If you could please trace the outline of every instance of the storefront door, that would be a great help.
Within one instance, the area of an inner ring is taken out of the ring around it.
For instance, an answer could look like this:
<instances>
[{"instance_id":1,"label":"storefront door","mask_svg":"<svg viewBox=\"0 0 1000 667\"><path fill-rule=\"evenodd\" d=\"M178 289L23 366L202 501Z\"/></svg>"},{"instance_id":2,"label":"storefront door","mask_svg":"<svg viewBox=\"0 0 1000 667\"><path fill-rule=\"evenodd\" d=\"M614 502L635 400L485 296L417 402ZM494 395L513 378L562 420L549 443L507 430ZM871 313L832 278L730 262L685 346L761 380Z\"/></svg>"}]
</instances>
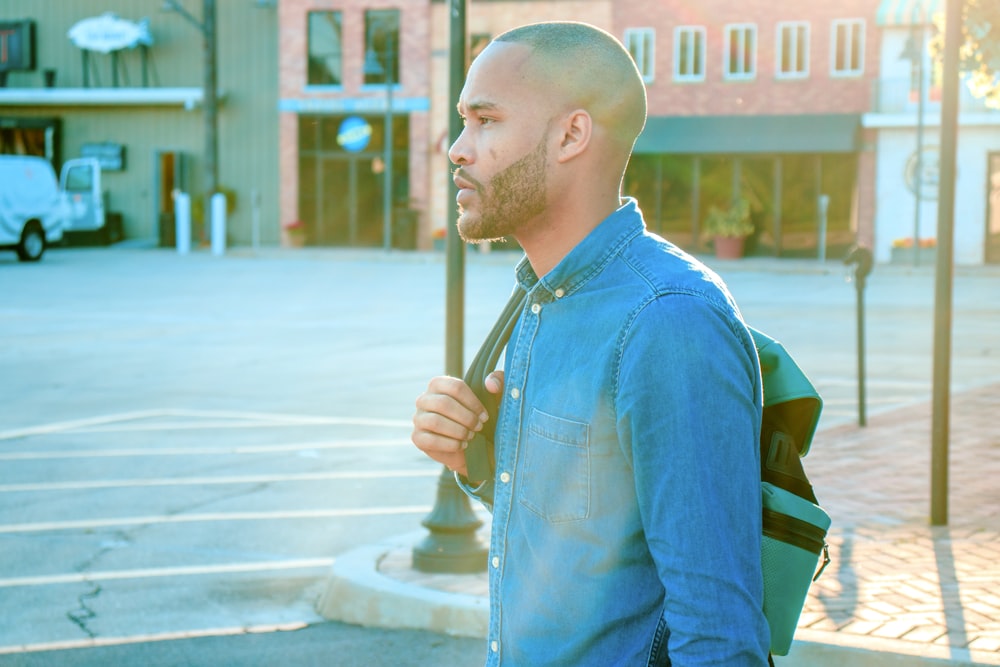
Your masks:
<instances>
[{"instance_id":1,"label":"storefront door","mask_svg":"<svg viewBox=\"0 0 1000 667\"><path fill-rule=\"evenodd\" d=\"M987 194L988 198L986 209L987 213L985 229L985 263L1000 263L1000 153L990 153L988 157L988 181Z\"/></svg>"},{"instance_id":2,"label":"storefront door","mask_svg":"<svg viewBox=\"0 0 1000 667\"><path fill-rule=\"evenodd\" d=\"M301 116L300 121L299 199L300 217L305 224L307 241L312 246L381 247L384 243L384 208L385 168L382 117L365 117L371 138L355 146L350 140L353 136L344 131L345 116ZM409 125L407 116L396 116L393 125L393 200L395 207L404 206L408 198L408 150Z\"/></svg>"}]
</instances>

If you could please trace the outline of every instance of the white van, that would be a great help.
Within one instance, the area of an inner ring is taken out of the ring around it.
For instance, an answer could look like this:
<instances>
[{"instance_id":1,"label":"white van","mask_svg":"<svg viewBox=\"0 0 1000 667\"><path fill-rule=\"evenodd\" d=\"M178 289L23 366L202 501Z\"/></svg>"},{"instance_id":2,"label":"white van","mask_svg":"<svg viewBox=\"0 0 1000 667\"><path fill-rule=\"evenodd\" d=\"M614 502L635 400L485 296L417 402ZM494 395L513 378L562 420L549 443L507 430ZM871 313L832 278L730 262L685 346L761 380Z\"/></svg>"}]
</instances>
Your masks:
<instances>
[{"instance_id":1,"label":"white van","mask_svg":"<svg viewBox=\"0 0 1000 667\"><path fill-rule=\"evenodd\" d=\"M64 164L58 182L53 167L45 158L35 156L0 155L0 248L15 250L21 261L38 261L47 246L63 239L64 234L75 232L100 234L108 242L119 239L121 235L119 218L114 239L107 223L101 180L101 164L94 158L71 159Z\"/></svg>"}]
</instances>

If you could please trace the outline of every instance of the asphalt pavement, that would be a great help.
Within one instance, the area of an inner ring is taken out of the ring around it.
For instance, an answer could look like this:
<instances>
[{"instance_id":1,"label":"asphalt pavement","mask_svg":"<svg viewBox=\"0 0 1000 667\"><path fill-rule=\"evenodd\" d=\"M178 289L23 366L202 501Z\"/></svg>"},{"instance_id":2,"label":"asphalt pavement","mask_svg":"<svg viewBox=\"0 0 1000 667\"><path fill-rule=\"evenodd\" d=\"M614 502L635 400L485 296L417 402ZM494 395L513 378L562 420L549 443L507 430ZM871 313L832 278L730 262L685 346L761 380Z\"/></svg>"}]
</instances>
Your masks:
<instances>
[{"instance_id":1,"label":"asphalt pavement","mask_svg":"<svg viewBox=\"0 0 1000 667\"><path fill-rule=\"evenodd\" d=\"M329 664L479 664L482 640L451 637L452 627L394 631L327 622L317 608L335 567L361 550L411 537L432 505L438 470L407 443L412 400L444 365L444 263L440 254L368 251L237 249L222 257L119 244L109 249L52 249L37 266L0 256L0 584L0 636L0 664ZM810 644L823 645L824 637L901 642L918 629L930 638L937 618L944 630L926 642L956 661L1000 648L999 626L986 607L996 606L995 532L997 432L990 420L1000 399L990 388L1000 383L1000 272L994 267L960 268L955 272L952 379L954 397L981 396L976 420L961 418L978 440L955 429L956 474L951 533L926 526L934 287L932 267L878 266L865 289L868 428L857 428L856 288L839 262L746 259L717 265L750 323L781 340L812 378L826 400L819 436L807 464L822 500L835 508L832 541L839 563L815 585L800 628ZM467 256L464 357L470 357L509 293L514 254L472 252ZM864 607L888 615L899 587L887 575L937 576L948 561L957 575L938 579L937 594L949 601L930 622L902 628L851 614ZM868 460L876 425L886 429L888 459ZM884 480L897 480L870 496L849 491ZM857 585L880 569L882 594ZM975 561L964 561L966 538L979 550ZM426 590L434 583L406 581Z\"/></svg>"}]
</instances>

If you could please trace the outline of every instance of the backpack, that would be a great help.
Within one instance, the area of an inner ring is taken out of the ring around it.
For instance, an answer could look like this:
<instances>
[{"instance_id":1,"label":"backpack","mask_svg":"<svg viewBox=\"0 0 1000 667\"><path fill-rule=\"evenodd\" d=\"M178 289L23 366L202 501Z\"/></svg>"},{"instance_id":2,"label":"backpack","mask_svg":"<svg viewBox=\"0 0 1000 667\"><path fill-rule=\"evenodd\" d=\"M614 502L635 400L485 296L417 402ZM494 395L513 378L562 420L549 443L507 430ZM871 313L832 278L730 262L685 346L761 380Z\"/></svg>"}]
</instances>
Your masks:
<instances>
[{"instance_id":1,"label":"backpack","mask_svg":"<svg viewBox=\"0 0 1000 667\"><path fill-rule=\"evenodd\" d=\"M763 512L761 557L764 583L764 613L771 631L770 652L775 655L787 655L811 583L817 579L830 561L825 538L831 523L830 517L819 505L801 462L809 450L822 411L822 399L804 373L779 342L750 327L760 364L763 383L763 408L760 441L760 457ZM491 416L465 449L468 479L493 479L495 471L494 434L499 398L485 390L485 379L494 370L526 301L527 293L517 287L473 360L464 378Z\"/></svg>"}]
</instances>

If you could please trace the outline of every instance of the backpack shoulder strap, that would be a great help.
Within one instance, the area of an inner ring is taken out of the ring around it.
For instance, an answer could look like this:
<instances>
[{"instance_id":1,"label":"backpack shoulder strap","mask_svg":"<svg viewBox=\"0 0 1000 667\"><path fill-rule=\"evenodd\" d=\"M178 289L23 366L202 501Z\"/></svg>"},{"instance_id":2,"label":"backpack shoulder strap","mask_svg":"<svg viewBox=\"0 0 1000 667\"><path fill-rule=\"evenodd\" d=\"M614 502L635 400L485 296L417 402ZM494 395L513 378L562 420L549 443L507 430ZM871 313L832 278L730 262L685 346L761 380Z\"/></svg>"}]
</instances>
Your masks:
<instances>
[{"instance_id":1,"label":"backpack shoulder strap","mask_svg":"<svg viewBox=\"0 0 1000 667\"><path fill-rule=\"evenodd\" d=\"M494 440L498 403L497 397L485 390L484 381L494 371L500 356L525 305L527 294L520 286L516 286L507 303L476 355L466 373L464 380L484 405L490 417L481 430L470 442L465 454L468 479L473 480L493 479L495 468Z\"/></svg>"},{"instance_id":2,"label":"backpack shoulder strap","mask_svg":"<svg viewBox=\"0 0 1000 667\"><path fill-rule=\"evenodd\" d=\"M763 412L760 438L762 479L812 502L818 503L799 459L808 453L822 409L822 399L802 370L780 343L757 330L750 328L760 359L763 387Z\"/></svg>"}]
</instances>

